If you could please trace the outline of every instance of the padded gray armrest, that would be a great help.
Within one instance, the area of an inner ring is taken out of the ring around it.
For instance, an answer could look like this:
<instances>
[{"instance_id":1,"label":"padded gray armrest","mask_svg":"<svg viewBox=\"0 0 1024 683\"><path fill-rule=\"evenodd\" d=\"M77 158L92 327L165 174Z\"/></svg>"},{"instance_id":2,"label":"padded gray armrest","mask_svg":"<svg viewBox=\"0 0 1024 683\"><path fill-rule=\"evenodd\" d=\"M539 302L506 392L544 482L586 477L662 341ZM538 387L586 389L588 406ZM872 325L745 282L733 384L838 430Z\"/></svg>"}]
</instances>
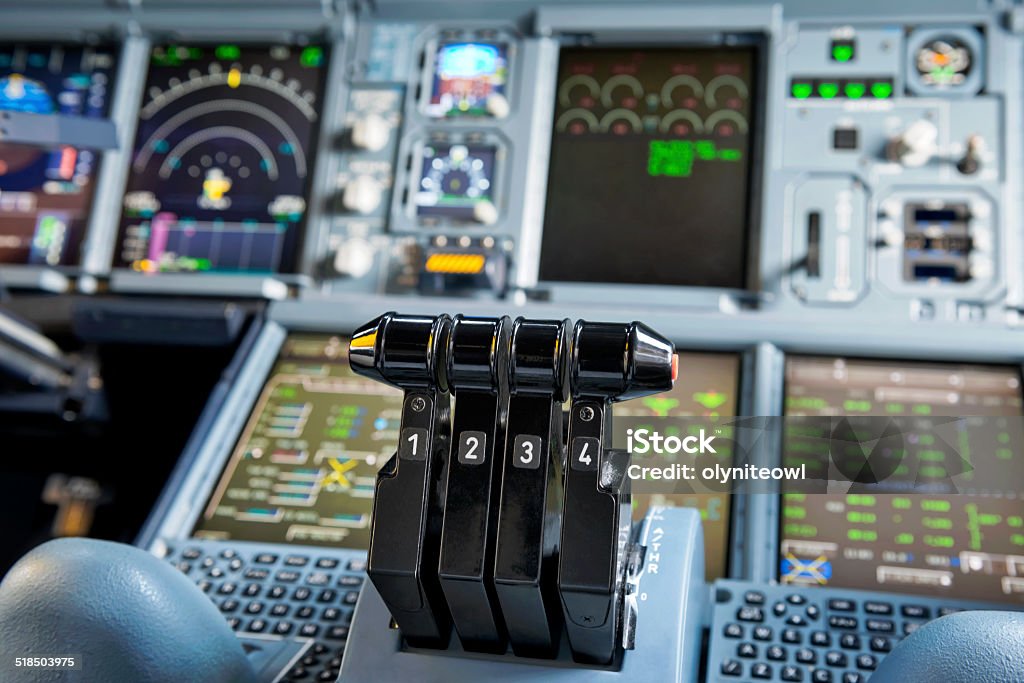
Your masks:
<instances>
[{"instance_id":1,"label":"padded gray armrest","mask_svg":"<svg viewBox=\"0 0 1024 683\"><path fill-rule=\"evenodd\" d=\"M948 615L925 625L906 638L885 657L878 669L871 677L871 683L1013 683L1024 681L1024 613L989 611L972 611Z\"/></svg>"},{"instance_id":2,"label":"padded gray armrest","mask_svg":"<svg viewBox=\"0 0 1024 683\"><path fill-rule=\"evenodd\" d=\"M211 601L174 567L133 546L89 539L59 539L35 548L15 565L0 584L0 677L6 683L22 683L58 680L139 683L185 681L200 683L251 683L256 677L241 645ZM61 672L12 667L15 657L73 655L81 659L81 671Z\"/></svg>"}]
</instances>

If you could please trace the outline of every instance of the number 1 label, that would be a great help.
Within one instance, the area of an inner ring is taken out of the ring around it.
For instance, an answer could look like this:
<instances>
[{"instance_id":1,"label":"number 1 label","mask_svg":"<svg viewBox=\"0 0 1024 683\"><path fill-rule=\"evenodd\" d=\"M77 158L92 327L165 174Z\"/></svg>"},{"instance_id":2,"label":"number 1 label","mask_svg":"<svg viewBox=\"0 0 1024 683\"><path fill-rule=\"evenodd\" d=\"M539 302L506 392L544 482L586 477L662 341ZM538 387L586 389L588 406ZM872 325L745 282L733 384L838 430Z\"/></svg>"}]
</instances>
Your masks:
<instances>
[{"instance_id":1,"label":"number 1 label","mask_svg":"<svg viewBox=\"0 0 1024 683\"><path fill-rule=\"evenodd\" d=\"M427 430L424 428L404 428L401 433L398 450L399 457L402 459L413 460L426 460L426 456L428 449L432 446L427 441Z\"/></svg>"}]
</instances>

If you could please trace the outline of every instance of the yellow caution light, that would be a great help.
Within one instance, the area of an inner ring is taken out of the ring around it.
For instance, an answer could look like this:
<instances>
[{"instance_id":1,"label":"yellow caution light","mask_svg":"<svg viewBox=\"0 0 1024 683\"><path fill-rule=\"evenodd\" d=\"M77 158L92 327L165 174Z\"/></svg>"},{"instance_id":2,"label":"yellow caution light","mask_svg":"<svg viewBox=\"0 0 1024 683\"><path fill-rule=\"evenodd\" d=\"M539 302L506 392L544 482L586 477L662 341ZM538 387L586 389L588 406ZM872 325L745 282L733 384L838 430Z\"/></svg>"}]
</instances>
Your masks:
<instances>
[{"instance_id":1,"label":"yellow caution light","mask_svg":"<svg viewBox=\"0 0 1024 683\"><path fill-rule=\"evenodd\" d=\"M428 257L425 267L426 271L430 273L453 274L476 274L483 271L486 260L483 254L448 254L438 253Z\"/></svg>"},{"instance_id":2,"label":"yellow caution light","mask_svg":"<svg viewBox=\"0 0 1024 683\"><path fill-rule=\"evenodd\" d=\"M240 70L236 68L232 68L228 73L227 84L232 88L238 88L241 82L241 74Z\"/></svg>"}]
</instances>

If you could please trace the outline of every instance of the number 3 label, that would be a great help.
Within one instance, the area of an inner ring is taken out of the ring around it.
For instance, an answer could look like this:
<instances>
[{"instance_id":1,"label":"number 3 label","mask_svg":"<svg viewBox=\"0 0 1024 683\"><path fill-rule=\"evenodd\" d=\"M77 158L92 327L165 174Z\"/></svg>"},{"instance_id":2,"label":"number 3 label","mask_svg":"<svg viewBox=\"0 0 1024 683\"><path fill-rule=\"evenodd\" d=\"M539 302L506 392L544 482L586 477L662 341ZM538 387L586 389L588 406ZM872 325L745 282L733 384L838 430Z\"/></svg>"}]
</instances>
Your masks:
<instances>
[{"instance_id":1,"label":"number 3 label","mask_svg":"<svg viewBox=\"0 0 1024 683\"><path fill-rule=\"evenodd\" d=\"M478 465L484 463L486 459L486 433L479 431L464 431L459 436L457 456L460 463L467 465Z\"/></svg>"},{"instance_id":2,"label":"number 3 label","mask_svg":"<svg viewBox=\"0 0 1024 683\"><path fill-rule=\"evenodd\" d=\"M514 439L513 458L513 465L518 468L533 469L539 468L542 448L542 440L539 436L523 435L519 435Z\"/></svg>"}]
</instances>

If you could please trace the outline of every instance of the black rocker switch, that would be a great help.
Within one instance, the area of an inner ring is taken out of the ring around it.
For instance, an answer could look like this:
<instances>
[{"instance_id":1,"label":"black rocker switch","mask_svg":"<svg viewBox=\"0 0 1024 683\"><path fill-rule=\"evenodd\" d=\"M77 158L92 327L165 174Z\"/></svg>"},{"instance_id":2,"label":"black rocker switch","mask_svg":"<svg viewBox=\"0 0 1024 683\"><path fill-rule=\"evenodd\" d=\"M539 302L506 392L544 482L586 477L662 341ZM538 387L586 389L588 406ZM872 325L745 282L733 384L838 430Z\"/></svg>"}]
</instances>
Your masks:
<instances>
[{"instance_id":1,"label":"black rocker switch","mask_svg":"<svg viewBox=\"0 0 1024 683\"><path fill-rule=\"evenodd\" d=\"M504 654L508 645L493 579L494 553L497 534L497 517L505 434L503 422L509 399L507 382L509 343L512 324L510 318L468 318L457 315L452 324L447 353L447 375L454 402L439 568L440 582L460 641L466 650Z\"/></svg>"},{"instance_id":2,"label":"black rocker switch","mask_svg":"<svg viewBox=\"0 0 1024 683\"><path fill-rule=\"evenodd\" d=\"M559 517L561 505L563 456L562 437L562 404L565 398L569 322L554 320L541 321L518 318L512 326L509 382L510 394L502 467L502 479L498 510L498 527L493 575L496 592L513 652L519 656L550 658L556 654L562 626L556 586Z\"/></svg>"},{"instance_id":3,"label":"black rocker switch","mask_svg":"<svg viewBox=\"0 0 1024 683\"><path fill-rule=\"evenodd\" d=\"M451 620L437 575L444 493L444 471L448 453L448 427L449 399L443 359L452 319L445 315L433 317L388 313L359 329L352 337L349 351L350 365L355 373L404 389L398 450L378 473L374 495L367 574L388 607L406 642L416 647L445 648L450 638Z\"/></svg>"},{"instance_id":4,"label":"black rocker switch","mask_svg":"<svg viewBox=\"0 0 1024 683\"><path fill-rule=\"evenodd\" d=\"M574 326L570 367L571 406L567 450L558 586L570 646L575 661L599 664L609 664L618 652L627 548L631 526L629 480L626 474L629 464L629 453L610 449L612 403L670 390L675 379L676 369L673 344L640 323L589 323L581 320Z\"/></svg>"}]
</instances>

